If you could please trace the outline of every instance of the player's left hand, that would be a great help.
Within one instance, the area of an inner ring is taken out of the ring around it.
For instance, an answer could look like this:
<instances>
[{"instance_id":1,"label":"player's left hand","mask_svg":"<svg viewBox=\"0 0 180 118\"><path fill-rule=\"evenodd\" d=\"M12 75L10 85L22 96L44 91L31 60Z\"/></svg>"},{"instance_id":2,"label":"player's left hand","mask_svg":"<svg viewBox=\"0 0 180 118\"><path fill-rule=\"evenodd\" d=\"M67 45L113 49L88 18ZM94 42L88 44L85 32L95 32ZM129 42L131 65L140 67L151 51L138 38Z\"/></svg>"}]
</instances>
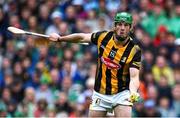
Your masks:
<instances>
[{"instance_id":1,"label":"player's left hand","mask_svg":"<svg viewBox=\"0 0 180 118\"><path fill-rule=\"evenodd\" d=\"M52 33L49 35L49 39L52 41L59 41L57 40L61 38L61 36L56 33Z\"/></svg>"},{"instance_id":2,"label":"player's left hand","mask_svg":"<svg viewBox=\"0 0 180 118\"><path fill-rule=\"evenodd\" d=\"M131 93L130 97L128 101L132 103L133 103L137 102L140 98L140 97L139 93L135 92L131 92Z\"/></svg>"}]
</instances>

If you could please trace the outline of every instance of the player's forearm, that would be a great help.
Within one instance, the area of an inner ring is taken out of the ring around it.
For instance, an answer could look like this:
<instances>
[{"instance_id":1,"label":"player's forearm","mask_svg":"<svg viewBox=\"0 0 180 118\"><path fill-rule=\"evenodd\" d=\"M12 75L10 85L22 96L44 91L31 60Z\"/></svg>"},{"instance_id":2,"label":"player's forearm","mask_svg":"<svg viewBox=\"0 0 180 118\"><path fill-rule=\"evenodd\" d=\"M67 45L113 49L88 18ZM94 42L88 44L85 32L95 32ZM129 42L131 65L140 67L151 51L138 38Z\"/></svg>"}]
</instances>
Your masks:
<instances>
[{"instance_id":1,"label":"player's forearm","mask_svg":"<svg viewBox=\"0 0 180 118\"><path fill-rule=\"evenodd\" d=\"M84 38L85 38L85 34L83 33L74 33L76 34L72 34L64 36L59 37L58 41L67 42L83 42Z\"/></svg>"},{"instance_id":2,"label":"player's forearm","mask_svg":"<svg viewBox=\"0 0 180 118\"><path fill-rule=\"evenodd\" d=\"M130 83L129 88L131 93L136 92L137 92L138 89L140 84L139 77L139 70L135 68L130 68Z\"/></svg>"},{"instance_id":3,"label":"player's forearm","mask_svg":"<svg viewBox=\"0 0 180 118\"><path fill-rule=\"evenodd\" d=\"M131 78L129 88L131 93L137 92L140 85L140 82L138 77L134 78Z\"/></svg>"}]
</instances>

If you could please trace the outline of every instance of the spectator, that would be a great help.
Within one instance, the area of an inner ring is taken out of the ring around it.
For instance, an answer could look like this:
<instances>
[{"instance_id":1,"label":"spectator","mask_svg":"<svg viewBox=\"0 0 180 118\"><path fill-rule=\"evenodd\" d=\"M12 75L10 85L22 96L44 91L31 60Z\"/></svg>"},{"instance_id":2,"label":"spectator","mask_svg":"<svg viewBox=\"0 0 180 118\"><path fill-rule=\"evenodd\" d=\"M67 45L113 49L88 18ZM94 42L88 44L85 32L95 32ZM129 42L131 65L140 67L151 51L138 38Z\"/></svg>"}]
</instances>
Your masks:
<instances>
[{"instance_id":1,"label":"spectator","mask_svg":"<svg viewBox=\"0 0 180 118\"><path fill-rule=\"evenodd\" d=\"M175 47L174 43L176 39L175 34L172 32L167 32L167 39L166 37L165 45L167 49L169 54L173 53L175 51ZM170 59L169 58L169 60L170 60Z\"/></svg>"},{"instance_id":2,"label":"spectator","mask_svg":"<svg viewBox=\"0 0 180 118\"><path fill-rule=\"evenodd\" d=\"M54 106L52 105L53 106L48 106L48 112L47 110L48 114L47 112L47 117L56 117L56 111Z\"/></svg>"},{"instance_id":3,"label":"spectator","mask_svg":"<svg viewBox=\"0 0 180 118\"><path fill-rule=\"evenodd\" d=\"M168 26L169 30L173 32L178 39L180 37L179 33L180 29L179 31L180 28L179 25L180 27L179 23L180 9L180 4L178 4L174 7L175 11L175 15L170 19L170 23L168 23ZM174 26L176 27L173 27Z\"/></svg>"},{"instance_id":4,"label":"spectator","mask_svg":"<svg viewBox=\"0 0 180 118\"><path fill-rule=\"evenodd\" d=\"M20 79L22 78L15 78L13 81L12 85L10 86L11 88L12 98L13 96L14 102L12 103L16 103L13 105L17 106L19 102L20 103L23 99L24 98L24 94L23 81Z\"/></svg>"},{"instance_id":5,"label":"spectator","mask_svg":"<svg viewBox=\"0 0 180 118\"><path fill-rule=\"evenodd\" d=\"M9 22L10 26L12 26L18 28L22 28L22 26L21 26L19 17L17 15L14 15L10 16L10 21Z\"/></svg>"},{"instance_id":6,"label":"spectator","mask_svg":"<svg viewBox=\"0 0 180 118\"><path fill-rule=\"evenodd\" d=\"M163 1L165 2L164 5L165 12L168 18L172 18L174 14L174 8L175 4L173 0L165 0L167 1Z\"/></svg>"},{"instance_id":7,"label":"spectator","mask_svg":"<svg viewBox=\"0 0 180 118\"><path fill-rule=\"evenodd\" d=\"M22 117L22 113L18 111L17 106L17 102L15 100L11 99L12 100L8 102L7 107L7 113L8 111L7 117Z\"/></svg>"},{"instance_id":8,"label":"spectator","mask_svg":"<svg viewBox=\"0 0 180 118\"><path fill-rule=\"evenodd\" d=\"M65 92L61 92L58 94L58 98L55 103L56 107L55 105L57 112L57 116L60 116L61 113L66 113L67 114L71 113L71 109L72 110L67 98L67 94Z\"/></svg>"},{"instance_id":9,"label":"spectator","mask_svg":"<svg viewBox=\"0 0 180 118\"><path fill-rule=\"evenodd\" d=\"M166 37L167 39L166 35L167 37L167 31L168 33L166 26L162 25L158 27L158 29L155 39L154 38L153 43L154 47L158 47L164 43L166 42Z\"/></svg>"},{"instance_id":10,"label":"spectator","mask_svg":"<svg viewBox=\"0 0 180 118\"><path fill-rule=\"evenodd\" d=\"M38 2L37 4L36 0L31 0L33 1L25 1L25 6L26 4L27 8L31 10L32 14L33 15L37 15L38 14L37 9L38 11L37 7L38 9Z\"/></svg>"},{"instance_id":11,"label":"spectator","mask_svg":"<svg viewBox=\"0 0 180 118\"><path fill-rule=\"evenodd\" d=\"M49 83L47 82L49 81L44 78L41 78L40 83L40 87L36 90L35 95L35 97L36 101L40 101L40 99L46 99L44 100L48 103L46 104L49 104L53 103L53 97L52 92L49 88L48 85Z\"/></svg>"},{"instance_id":12,"label":"spectator","mask_svg":"<svg viewBox=\"0 0 180 118\"><path fill-rule=\"evenodd\" d=\"M29 88L26 88L25 92L25 96L22 103L22 106L18 106L22 109L24 109L21 107L26 107L26 112L28 113L24 116L33 117L34 116L34 112L36 107L35 98L35 89L31 87L27 87Z\"/></svg>"},{"instance_id":13,"label":"spectator","mask_svg":"<svg viewBox=\"0 0 180 118\"><path fill-rule=\"evenodd\" d=\"M13 15L17 14L19 9L18 8L18 2L12 1L8 1L7 4L7 12L11 12L9 14L10 16Z\"/></svg>"},{"instance_id":14,"label":"spectator","mask_svg":"<svg viewBox=\"0 0 180 118\"><path fill-rule=\"evenodd\" d=\"M168 48L164 46L160 46L157 54L158 55L164 56L165 59L166 57L166 62L168 62L169 58L170 58L168 49L166 49Z\"/></svg>"},{"instance_id":15,"label":"spectator","mask_svg":"<svg viewBox=\"0 0 180 118\"><path fill-rule=\"evenodd\" d=\"M140 101L137 102L134 107L133 112L133 117L144 117L145 115L144 102L140 100Z\"/></svg>"},{"instance_id":16,"label":"spectator","mask_svg":"<svg viewBox=\"0 0 180 118\"><path fill-rule=\"evenodd\" d=\"M7 15L4 11L2 7L0 7L0 31L5 39L6 37L7 39L8 33L6 31L8 30L6 30L8 26L8 22L6 22L8 19ZM4 40L3 42L5 43Z\"/></svg>"},{"instance_id":17,"label":"spectator","mask_svg":"<svg viewBox=\"0 0 180 118\"><path fill-rule=\"evenodd\" d=\"M175 82L178 83L180 82L180 69L175 69L174 72Z\"/></svg>"},{"instance_id":18,"label":"spectator","mask_svg":"<svg viewBox=\"0 0 180 118\"><path fill-rule=\"evenodd\" d=\"M142 62L143 66L143 70L146 71L151 71L151 69L154 63L154 56L152 52L148 50L147 50L145 51L144 52L144 60Z\"/></svg>"},{"instance_id":19,"label":"spectator","mask_svg":"<svg viewBox=\"0 0 180 118\"><path fill-rule=\"evenodd\" d=\"M149 86L153 86L156 85L156 82L152 73L153 72L145 71L144 75L144 79L143 77L145 83L147 87Z\"/></svg>"},{"instance_id":20,"label":"spectator","mask_svg":"<svg viewBox=\"0 0 180 118\"><path fill-rule=\"evenodd\" d=\"M180 88L180 84L178 82L174 87L172 91L173 99L173 107L175 110L176 116L179 117L180 117L180 110L179 112L180 106L180 93L179 92Z\"/></svg>"},{"instance_id":21,"label":"spectator","mask_svg":"<svg viewBox=\"0 0 180 118\"><path fill-rule=\"evenodd\" d=\"M30 86L34 88L38 88L40 84L40 80L39 79L41 75L41 74L39 70L36 70L32 75L32 80L30 80L28 81L26 86Z\"/></svg>"},{"instance_id":22,"label":"spectator","mask_svg":"<svg viewBox=\"0 0 180 118\"><path fill-rule=\"evenodd\" d=\"M74 22L75 24L76 12L75 7L71 5L70 5L66 8L65 13L66 11L65 21L71 26L69 27L73 27Z\"/></svg>"},{"instance_id":23,"label":"spectator","mask_svg":"<svg viewBox=\"0 0 180 118\"><path fill-rule=\"evenodd\" d=\"M0 117L6 117L7 115L6 105L2 102L4 101L0 101Z\"/></svg>"},{"instance_id":24,"label":"spectator","mask_svg":"<svg viewBox=\"0 0 180 118\"><path fill-rule=\"evenodd\" d=\"M71 28L73 29L71 29L73 33L84 32L85 25L86 27L85 21L83 18L77 18L75 23L74 27ZM91 26L92 28L93 26L93 25L90 26L91 29L92 30ZM94 20L90 21L90 22L94 22L92 21ZM88 22L88 20L86 21L87 22Z\"/></svg>"},{"instance_id":25,"label":"spectator","mask_svg":"<svg viewBox=\"0 0 180 118\"><path fill-rule=\"evenodd\" d=\"M86 20L86 25L90 26L90 28L93 32L98 30L97 26L98 22L96 18L97 18L97 16L96 11L92 9L93 10L90 10L87 12L88 14L87 18L88 17L87 19L89 20Z\"/></svg>"},{"instance_id":26,"label":"spectator","mask_svg":"<svg viewBox=\"0 0 180 118\"><path fill-rule=\"evenodd\" d=\"M46 99L41 98L41 100L40 98L37 102L37 106L34 112L34 117L46 117L47 115L47 110L48 104L46 100Z\"/></svg>"},{"instance_id":27,"label":"spectator","mask_svg":"<svg viewBox=\"0 0 180 118\"><path fill-rule=\"evenodd\" d=\"M30 16L28 20L28 27L29 31L33 32L37 32L42 33L42 28L36 24L38 23L38 22L36 17L34 16Z\"/></svg>"},{"instance_id":28,"label":"spectator","mask_svg":"<svg viewBox=\"0 0 180 118\"><path fill-rule=\"evenodd\" d=\"M39 12L39 17L40 27L41 27L44 32L51 23L51 20L49 16L50 14L50 10L46 4L42 4L40 7Z\"/></svg>"},{"instance_id":29,"label":"spectator","mask_svg":"<svg viewBox=\"0 0 180 118\"><path fill-rule=\"evenodd\" d=\"M176 69L178 69L180 66L180 56L178 51L174 51L172 54L171 59L171 65L170 63L171 67L171 68Z\"/></svg>"},{"instance_id":30,"label":"spectator","mask_svg":"<svg viewBox=\"0 0 180 118\"><path fill-rule=\"evenodd\" d=\"M99 3L98 15L99 14L108 14L107 5L106 7L107 2L104 0L100 0Z\"/></svg>"},{"instance_id":31,"label":"spectator","mask_svg":"<svg viewBox=\"0 0 180 118\"><path fill-rule=\"evenodd\" d=\"M13 71L14 71L13 75L15 78L23 80L24 78L23 74L23 70L22 66L20 62L16 62L14 65L14 67Z\"/></svg>"},{"instance_id":32,"label":"spectator","mask_svg":"<svg viewBox=\"0 0 180 118\"><path fill-rule=\"evenodd\" d=\"M88 80L86 82L87 89L78 97L78 103L83 104L85 104L86 102L89 102L85 100L90 100L90 98L92 95L93 89L94 87L93 86L95 81L94 78L88 78ZM89 108L90 103L88 106ZM87 104L88 104L89 103L87 103Z\"/></svg>"},{"instance_id":33,"label":"spectator","mask_svg":"<svg viewBox=\"0 0 180 118\"><path fill-rule=\"evenodd\" d=\"M67 22L63 22L58 25L58 30L59 34L63 35L67 35L69 32L69 26Z\"/></svg>"},{"instance_id":34,"label":"spectator","mask_svg":"<svg viewBox=\"0 0 180 118\"><path fill-rule=\"evenodd\" d=\"M53 32L59 33L58 30L58 26L62 21L63 17L61 12L59 11L54 11L51 16L51 17L53 24L52 24L49 26L47 28L45 32L47 32L44 34L48 34L47 35Z\"/></svg>"},{"instance_id":35,"label":"spectator","mask_svg":"<svg viewBox=\"0 0 180 118\"><path fill-rule=\"evenodd\" d=\"M167 97L170 101L172 99L171 90L170 84L169 86L168 83L167 77L162 75L160 78L160 79L157 86L158 86L158 92L159 92L158 96L161 97ZM167 92L164 92L165 91Z\"/></svg>"},{"instance_id":36,"label":"spectator","mask_svg":"<svg viewBox=\"0 0 180 118\"><path fill-rule=\"evenodd\" d=\"M87 70L83 67L84 61L81 59L75 59L77 60L75 65L73 66L75 66L74 69L75 67L74 72L75 70L74 74L73 78L72 78L74 82L74 83L78 83L84 85L85 85L86 78L87 74Z\"/></svg>"},{"instance_id":37,"label":"spectator","mask_svg":"<svg viewBox=\"0 0 180 118\"><path fill-rule=\"evenodd\" d=\"M108 26L110 26L107 21L108 21L108 16L101 14L103 15L100 15L98 19L98 23L96 27L99 29L97 30L107 30L111 28Z\"/></svg>"},{"instance_id":38,"label":"spectator","mask_svg":"<svg viewBox=\"0 0 180 118\"><path fill-rule=\"evenodd\" d=\"M161 117L161 116L160 112L156 109L155 105L155 101L151 100L147 100L144 104L145 110L145 117Z\"/></svg>"},{"instance_id":39,"label":"spectator","mask_svg":"<svg viewBox=\"0 0 180 118\"><path fill-rule=\"evenodd\" d=\"M62 81L61 88L62 86L61 90L67 94L69 93L70 87L71 87L73 82L72 83L72 78L69 76L65 76L63 80Z\"/></svg>"},{"instance_id":40,"label":"spectator","mask_svg":"<svg viewBox=\"0 0 180 118\"><path fill-rule=\"evenodd\" d=\"M76 108L74 105L74 112L70 114L70 117L84 117L85 115L85 107L81 104L76 104Z\"/></svg>"},{"instance_id":41,"label":"spectator","mask_svg":"<svg viewBox=\"0 0 180 118\"><path fill-rule=\"evenodd\" d=\"M148 94L148 99L150 99L154 101L155 103L156 104L157 104L158 96L159 92L156 87L157 86L150 86L147 88Z\"/></svg>"},{"instance_id":42,"label":"spectator","mask_svg":"<svg viewBox=\"0 0 180 118\"><path fill-rule=\"evenodd\" d=\"M70 48L66 48L68 49L65 49L63 53L65 53L63 55L63 59L66 61L73 61L74 55L71 53L73 53L71 49Z\"/></svg>"},{"instance_id":43,"label":"spectator","mask_svg":"<svg viewBox=\"0 0 180 118\"><path fill-rule=\"evenodd\" d=\"M50 77L52 81L51 84L51 89L54 93L56 90L59 90L61 86L59 75L59 72L57 68L53 68L50 72ZM64 85L63 83L62 85ZM66 84L65 83L65 85L66 85Z\"/></svg>"},{"instance_id":44,"label":"spectator","mask_svg":"<svg viewBox=\"0 0 180 118\"><path fill-rule=\"evenodd\" d=\"M13 83L13 78L12 74L6 72L5 74L4 72L4 79L2 87L4 86L5 87L10 87Z\"/></svg>"},{"instance_id":45,"label":"spectator","mask_svg":"<svg viewBox=\"0 0 180 118\"><path fill-rule=\"evenodd\" d=\"M28 29L28 19L30 18L31 14L31 10L24 7L25 8L22 8L20 13L21 17L20 21L23 29Z\"/></svg>"},{"instance_id":46,"label":"spectator","mask_svg":"<svg viewBox=\"0 0 180 118\"><path fill-rule=\"evenodd\" d=\"M161 115L161 117L175 117L176 115L175 116L175 112L170 106L170 102L169 98L165 97L161 97L159 100L159 106L158 110L160 111Z\"/></svg>"},{"instance_id":47,"label":"spectator","mask_svg":"<svg viewBox=\"0 0 180 118\"><path fill-rule=\"evenodd\" d=\"M153 5L151 1L147 0L140 0L139 5L140 3L139 7L140 11L140 14L144 16L144 17L148 15L149 15L149 13L152 9Z\"/></svg>"},{"instance_id":48,"label":"spectator","mask_svg":"<svg viewBox=\"0 0 180 118\"><path fill-rule=\"evenodd\" d=\"M1 95L1 99L4 104L7 105L11 100L12 98L13 100L10 88L5 87L2 91Z\"/></svg>"},{"instance_id":49,"label":"spectator","mask_svg":"<svg viewBox=\"0 0 180 118\"><path fill-rule=\"evenodd\" d=\"M3 59L1 71L1 73L3 78L3 75L7 73L8 74L12 74L12 73L11 65L12 63L9 58L5 57Z\"/></svg>"},{"instance_id":50,"label":"spectator","mask_svg":"<svg viewBox=\"0 0 180 118\"><path fill-rule=\"evenodd\" d=\"M156 81L157 83L160 79L161 75L165 75L166 76L168 80L168 84L170 85L174 85L174 78L172 69L167 65L165 57L164 57L160 55L158 56L157 56L155 64L152 69L152 71Z\"/></svg>"},{"instance_id":51,"label":"spectator","mask_svg":"<svg viewBox=\"0 0 180 118\"><path fill-rule=\"evenodd\" d=\"M83 3L85 2L82 0L73 0L71 4L75 7L76 12L76 16L78 16L75 18L80 17L78 18L83 18L87 17L87 14L84 10L85 3L84 5ZM88 2L87 0L86 2ZM90 3L92 3L91 1Z\"/></svg>"}]
</instances>

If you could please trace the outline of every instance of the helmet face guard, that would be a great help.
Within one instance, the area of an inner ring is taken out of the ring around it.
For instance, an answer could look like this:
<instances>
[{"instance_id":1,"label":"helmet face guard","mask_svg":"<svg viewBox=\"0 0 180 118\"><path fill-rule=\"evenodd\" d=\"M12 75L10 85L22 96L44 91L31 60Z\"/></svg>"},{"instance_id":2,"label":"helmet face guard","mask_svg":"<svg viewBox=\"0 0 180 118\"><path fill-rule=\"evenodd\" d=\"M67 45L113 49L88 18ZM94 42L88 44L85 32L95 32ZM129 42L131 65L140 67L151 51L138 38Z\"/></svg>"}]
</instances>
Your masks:
<instances>
[{"instance_id":1,"label":"helmet face guard","mask_svg":"<svg viewBox=\"0 0 180 118\"><path fill-rule=\"evenodd\" d=\"M117 13L114 18L114 21L115 25L120 22L124 22L130 25L132 24L133 18L132 20L132 15L126 12L120 12L122 13Z\"/></svg>"}]
</instances>

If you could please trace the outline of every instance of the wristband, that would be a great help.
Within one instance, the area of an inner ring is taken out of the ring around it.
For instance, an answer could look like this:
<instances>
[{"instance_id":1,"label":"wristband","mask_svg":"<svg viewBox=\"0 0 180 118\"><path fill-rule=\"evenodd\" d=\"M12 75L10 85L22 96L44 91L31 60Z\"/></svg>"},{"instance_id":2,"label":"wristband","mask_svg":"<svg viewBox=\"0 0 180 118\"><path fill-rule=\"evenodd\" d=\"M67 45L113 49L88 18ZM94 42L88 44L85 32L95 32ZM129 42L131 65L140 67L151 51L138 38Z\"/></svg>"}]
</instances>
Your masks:
<instances>
[{"instance_id":1,"label":"wristband","mask_svg":"<svg viewBox=\"0 0 180 118\"><path fill-rule=\"evenodd\" d=\"M61 40L59 36L57 40L59 43Z\"/></svg>"}]
</instances>

